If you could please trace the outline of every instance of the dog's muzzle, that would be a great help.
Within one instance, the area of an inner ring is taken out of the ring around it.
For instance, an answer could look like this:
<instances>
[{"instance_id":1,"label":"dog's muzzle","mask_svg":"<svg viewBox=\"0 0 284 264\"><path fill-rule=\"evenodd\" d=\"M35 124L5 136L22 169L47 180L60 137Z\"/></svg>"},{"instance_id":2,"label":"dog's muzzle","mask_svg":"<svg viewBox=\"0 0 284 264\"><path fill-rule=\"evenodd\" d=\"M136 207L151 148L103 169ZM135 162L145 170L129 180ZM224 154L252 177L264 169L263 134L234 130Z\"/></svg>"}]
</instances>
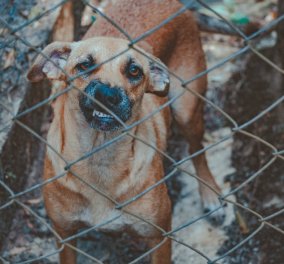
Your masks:
<instances>
[{"instance_id":1,"label":"dog's muzzle","mask_svg":"<svg viewBox=\"0 0 284 264\"><path fill-rule=\"evenodd\" d=\"M87 121L91 127L103 131L110 131L115 130L121 127L121 123L115 118L113 114L115 114L122 122L126 122L131 116L131 103L127 95L123 89L118 87L111 87L108 85L96 80L94 80L86 87L84 91L87 94L81 94L79 98L79 103L81 110Z\"/></svg>"}]
</instances>

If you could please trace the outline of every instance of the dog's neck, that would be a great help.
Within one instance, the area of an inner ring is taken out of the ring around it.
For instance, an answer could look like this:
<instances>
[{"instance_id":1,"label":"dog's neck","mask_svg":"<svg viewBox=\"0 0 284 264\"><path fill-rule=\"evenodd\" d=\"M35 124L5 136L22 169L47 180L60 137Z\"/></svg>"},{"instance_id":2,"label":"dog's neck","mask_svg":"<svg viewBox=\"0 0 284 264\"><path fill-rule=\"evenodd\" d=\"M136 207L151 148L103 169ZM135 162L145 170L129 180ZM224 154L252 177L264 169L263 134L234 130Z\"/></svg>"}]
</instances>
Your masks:
<instances>
[{"instance_id":1,"label":"dog's neck","mask_svg":"<svg viewBox=\"0 0 284 264\"><path fill-rule=\"evenodd\" d=\"M72 162L78 159L84 155L98 149L89 157L76 165L80 167L87 165L86 163L92 163L91 166L101 167L108 166L115 160L115 164L126 162L131 159L133 140L131 137L126 135L118 140L119 144L107 144L108 141L114 140L121 135L121 131L103 132L90 128L88 123L84 119L79 109L63 97L57 99L53 106L54 110L54 119L52 122L48 135L48 143L68 162ZM48 148L47 152L49 158L52 162L54 167L59 174L63 170L66 165L64 162L52 149ZM133 128L130 132L136 134L136 128Z\"/></svg>"},{"instance_id":2,"label":"dog's neck","mask_svg":"<svg viewBox=\"0 0 284 264\"><path fill-rule=\"evenodd\" d=\"M165 148L166 134L157 141L155 126L159 125L161 130L165 125L163 119L157 121L156 125L150 126L142 123L130 130L131 135L125 135L113 143L101 148L105 144L111 140L121 135L121 131L116 131L108 133L97 131L89 127L82 117L80 110L67 102L64 97L60 98L54 103L54 119L51 125L48 135L48 142L66 160L67 164L51 149L47 149L48 158L52 163L56 176L64 171L64 167L69 163L77 160L89 153L91 155L72 165L71 170L90 184L99 186L107 192L115 194L116 197L121 197L126 189L133 188L140 188L148 175L142 175L143 170L140 169L150 166L151 162L157 154L155 150L144 143L145 142L149 143L161 149ZM78 183L74 184L72 180L68 180L64 177L61 181L66 187L74 191L79 191ZM153 110L141 106L140 116L144 116ZM155 108L154 101L150 104ZM121 189L116 187L121 185ZM95 153L91 152L97 149ZM118 189L120 193L116 193Z\"/></svg>"}]
</instances>

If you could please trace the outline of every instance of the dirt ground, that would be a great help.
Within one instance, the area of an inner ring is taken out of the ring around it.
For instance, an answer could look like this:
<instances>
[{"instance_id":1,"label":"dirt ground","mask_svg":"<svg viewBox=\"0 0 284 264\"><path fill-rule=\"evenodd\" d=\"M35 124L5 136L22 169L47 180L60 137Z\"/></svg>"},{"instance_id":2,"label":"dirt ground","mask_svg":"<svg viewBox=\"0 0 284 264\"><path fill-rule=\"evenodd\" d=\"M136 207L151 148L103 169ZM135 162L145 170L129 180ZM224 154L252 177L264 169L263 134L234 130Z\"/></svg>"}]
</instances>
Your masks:
<instances>
[{"instance_id":1,"label":"dirt ground","mask_svg":"<svg viewBox=\"0 0 284 264\"><path fill-rule=\"evenodd\" d=\"M56 249L55 240L47 227L34 218L28 211L20 209L14 218L11 231L5 242L5 246L2 257L14 263L38 257L52 252ZM243 234L239 224L235 218L235 208L229 204L225 207L226 219L222 226L212 226L205 218L181 230L175 234L177 238L197 249L212 259L223 254L247 236L247 234ZM238 138L230 139L215 146L206 153L212 171L225 194L244 180L253 171L249 165L250 171L244 171L243 164L247 164L251 154L243 152L236 153ZM126 263L145 252L145 245L136 243L126 234L119 236L109 236L96 232L92 232L83 237L78 244L79 248L101 260L105 263ZM257 237L246 244L237 251L218 263L223 263L280 264L284 262L283 249L284 241L277 232L273 232L269 229L265 229ZM168 182L169 192L173 202L173 229L203 214L198 192L196 180L185 174L177 174ZM221 108L228 107L226 100L228 100L230 91L227 86L232 77L232 72L237 72L241 66L235 61L231 61L208 75L209 81L207 97ZM234 38L204 34L202 38L207 58L208 67L212 66L223 58L239 49L241 43ZM230 134L231 130L224 117L210 106L206 105L205 117L206 127L204 141L205 146L211 144ZM257 203L257 199L261 200L259 192L249 197L242 193L230 197L248 205L258 204L254 207L266 215L283 206L282 195L266 197L264 207ZM173 242L173 263L178 264L190 263L199 264L208 263L205 259L195 252L180 244ZM187 146L177 130L170 141L169 152L174 158L180 159L187 155ZM23 200L40 216L48 222L42 200L41 194L39 190L25 196ZM27 186L31 186L40 182L40 173L43 156L38 159L38 170L33 173L28 181ZM255 229L257 223L255 219L245 214L245 220L250 231ZM283 178L274 178L274 183L262 181L263 186L269 186L272 190L274 185L283 184ZM58 263L58 257L56 254L35 263ZM77 263L93 263L80 254ZM192 163L186 163L187 169L194 171ZM267 258L268 252L273 252L274 258ZM268 237L276 238L268 242L264 240ZM272 173L279 174L279 170L275 169ZM284 222L282 217L278 222ZM236 103L229 106L235 107ZM268 37L268 43L272 38Z\"/></svg>"}]
</instances>

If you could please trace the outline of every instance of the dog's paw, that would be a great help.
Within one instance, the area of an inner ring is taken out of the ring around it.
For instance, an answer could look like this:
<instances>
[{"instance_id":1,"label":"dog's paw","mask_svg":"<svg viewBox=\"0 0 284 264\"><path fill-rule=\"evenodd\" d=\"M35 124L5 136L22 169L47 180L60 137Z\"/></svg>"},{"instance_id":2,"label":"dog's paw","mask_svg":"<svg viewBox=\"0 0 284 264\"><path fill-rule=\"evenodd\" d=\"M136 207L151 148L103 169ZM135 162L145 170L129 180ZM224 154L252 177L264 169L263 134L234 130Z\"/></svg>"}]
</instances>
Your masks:
<instances>
[{"instance_id":1,"label":"dog's paw","mask_svg":"<svg viewBox=\"0 0 284 264\"><path fill-rule=\"evenodd\" d=\"M208 214L208 216L206 217L211 224L215 226L221 225L223 224L226 217L225 211L223 207L221 208L219 208L220 204L218 207L204 207L204 210L203 210L205 214ZM220 209L217 209L218 208Z\"/></svg>"},{"instance_id":2,"label":"dog's paw","mask_svg":"<svg viewBox=\"0 0 284 264\"><path fill-rule=\"evenodd\" d=\"M224 207L225 205L221 203L217 196L217 195L212 192L212 194L205 196L207 197L203 199L203 210L206 215L207 215L206 218L212 225L219 225L223 224L224 221L226 216L225 213Z\"/></svg>"}]
</instances>

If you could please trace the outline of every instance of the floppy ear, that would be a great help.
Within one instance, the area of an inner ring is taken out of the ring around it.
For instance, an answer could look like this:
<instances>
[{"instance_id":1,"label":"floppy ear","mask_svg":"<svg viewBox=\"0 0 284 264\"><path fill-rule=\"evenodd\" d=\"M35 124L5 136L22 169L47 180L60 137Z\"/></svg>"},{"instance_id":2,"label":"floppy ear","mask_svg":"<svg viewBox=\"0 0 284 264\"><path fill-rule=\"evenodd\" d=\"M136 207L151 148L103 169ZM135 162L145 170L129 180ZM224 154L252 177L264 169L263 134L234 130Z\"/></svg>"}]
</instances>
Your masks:
<instances>
[{"instance_id":1,"label":"floppy ear","mask_svg":"<svg viewBox=\"0 0 284 264\"><path fill-rule=\"evenodd\" d=\"M44 49L42 53L46 56L39 55L29 70L27 76L28 80L32 82L38 82L45 78L53 80L59 80L64 78L64 74L61 69L65 67L66 63L71 51L71 42L53 42ZM46 59L49 58L50 60Z\"/></svg>"},{"instance_id":2,"label":"floppy ear","mask_svg":"<svg viewBox=\"0 0 284 264\"><path fill-rule=\"evenodd\" d=\"M147 87L146 92L155 94L159 96L165 96L168 94L170 82L169 73L168 75L167 67L159 60L157 60L159 63L152 61L150 63L150 85Z\"/></svg>"}]
</instances>

